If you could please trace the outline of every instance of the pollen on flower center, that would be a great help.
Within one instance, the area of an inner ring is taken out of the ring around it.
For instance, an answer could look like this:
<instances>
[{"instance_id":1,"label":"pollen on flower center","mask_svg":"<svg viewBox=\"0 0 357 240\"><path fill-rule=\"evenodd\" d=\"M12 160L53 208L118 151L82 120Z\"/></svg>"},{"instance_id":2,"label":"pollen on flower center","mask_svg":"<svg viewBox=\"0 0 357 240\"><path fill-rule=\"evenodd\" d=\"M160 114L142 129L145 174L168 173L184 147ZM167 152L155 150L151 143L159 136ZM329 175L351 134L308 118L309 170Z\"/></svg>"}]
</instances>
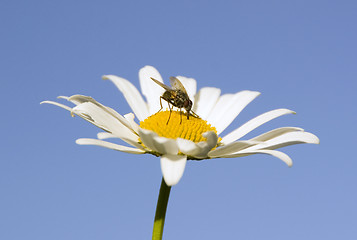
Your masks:
<instances>
[{"instance_id":1,"label":"pollen on flower center","mask_svg":"<svg viewBox=\"0 0 357 240\"><path fill-rule=\"evenodd\" d=\"M195 142L199 142L207 140L201 135L208 131L213 131L217 133L216 129L205 121L200 118L195 117L190 115L188 120L185 112L175 111L171 111L171 117L170 115L170 111L162 111L150 116L139 124L141 128L153 131L162 137L170 138L174 139L179 138L183 138Z\"/></svg>"}]
</instances>

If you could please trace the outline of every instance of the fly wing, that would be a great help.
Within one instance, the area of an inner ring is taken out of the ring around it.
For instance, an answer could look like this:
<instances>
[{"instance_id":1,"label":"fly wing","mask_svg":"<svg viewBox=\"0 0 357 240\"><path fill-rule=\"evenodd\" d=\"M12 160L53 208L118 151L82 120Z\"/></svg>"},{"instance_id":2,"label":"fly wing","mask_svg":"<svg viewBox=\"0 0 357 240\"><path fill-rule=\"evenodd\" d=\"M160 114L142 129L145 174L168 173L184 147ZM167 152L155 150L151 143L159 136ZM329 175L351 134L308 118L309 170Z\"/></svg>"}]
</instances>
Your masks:
<instances>
[{"instance_id":1,"label":"fly wing","mask_svg":"<svg viewBox=\"0 0 357 240\"><path fill-rule=\"evenodd\" d=\"M183 85L180 81L180 80L175 77L170 77L170 83L172 87L172 89L176 90L180 90L185 93L187 94L187 92Z\"/></svg>"},{"instance_id":2,"label":"fly wing","mask_svg":"<svg viewBox=\"0 0 357 240\"><path fill-rule=\"evenodd\" d=\"M165 89L165 90L172 91L172 89L168 86L157 80L153 78L151 78L153 81Z\"/></svg>"}]
</instances>

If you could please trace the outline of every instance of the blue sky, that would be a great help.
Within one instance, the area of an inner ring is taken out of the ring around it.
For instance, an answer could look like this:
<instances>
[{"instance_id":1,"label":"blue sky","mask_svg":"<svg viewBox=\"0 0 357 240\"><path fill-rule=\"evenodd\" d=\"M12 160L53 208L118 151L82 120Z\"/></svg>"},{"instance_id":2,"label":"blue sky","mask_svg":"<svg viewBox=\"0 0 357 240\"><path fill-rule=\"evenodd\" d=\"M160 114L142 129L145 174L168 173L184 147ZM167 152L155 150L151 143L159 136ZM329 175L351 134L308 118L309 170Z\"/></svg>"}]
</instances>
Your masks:
<instances>
[{"instance_id":1,"label":"blue sky","mask_svg":"<svg viewBox=\"0 0 357 240\"><path fill-rule=\"evenodd\" d=\"M136 156L97 147L75 145L75 139L82 137L95 137L98 129L79 118L71 118L68 112L50 105L38 105L42 100L54 100L59 95L86 94L124 114L131 111L121 93L110 83L100 80L103 74L114 74L126 78L139 88L138 70L145 65L155 66L166 80L173 75L192 77L198 81L198 87L211 86L221 88L223 93L233 93L243 90L255 90L263 93L245 109L226 131L232 130L263 112L282 107L295 110L298 115L284 116L269 123L252 132L253 136L280 126L297 126L316 134L321 139L321 145L297 145L282 149L295 161L292 169L273 157L258 155L234 159L219 159L188 163L183 177L179 184L173 187L168 208L164 235L165 239L348 239L356 239L357 165L354 153L357 116L356 104L357 82L357 33L355 29L357 5L354 1L116 1L5 1L0 2L0 58L1 72L2 130L0 170L0 239L67 239L147 239L151 237L152 226L161 176L159 159L150 155Z\"/></svg>"}]
</instances>

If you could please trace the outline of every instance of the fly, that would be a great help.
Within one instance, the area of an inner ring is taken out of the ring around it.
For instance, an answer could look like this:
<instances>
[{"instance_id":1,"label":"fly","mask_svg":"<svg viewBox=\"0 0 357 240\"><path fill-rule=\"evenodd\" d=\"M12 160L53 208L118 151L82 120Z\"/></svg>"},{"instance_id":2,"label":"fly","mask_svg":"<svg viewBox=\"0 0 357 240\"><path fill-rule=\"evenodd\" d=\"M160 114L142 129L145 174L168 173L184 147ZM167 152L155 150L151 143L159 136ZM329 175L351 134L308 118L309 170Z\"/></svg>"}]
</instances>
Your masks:
<instances>
[{"instance_id":1,"label":"fly","mask_svg":"<svg viewBox=\"0 0 357 240\"><path fill-rule=\"evenodd\" d=\"M176 107L180 109L180 114L181 118L180 125L182 122L182 114L181 110L183 107L186 111L187 117L188 120L191 113L194 117L199 117L192 110L192 106L193 104L188 95L182 83L175 77L170 77L170 81L171 87L168 86L153 78L151 78L153 81L165 89L165 91L161 97L160 95L160 105L161 107L159 111L161 111L163 107L162 104L161 99L162 99L168 102L168 104L170 111L169 119L168 119L166 124L168 124L169 120L171 116L172 108L172 106Z\"/></svg>"}]
</instances>

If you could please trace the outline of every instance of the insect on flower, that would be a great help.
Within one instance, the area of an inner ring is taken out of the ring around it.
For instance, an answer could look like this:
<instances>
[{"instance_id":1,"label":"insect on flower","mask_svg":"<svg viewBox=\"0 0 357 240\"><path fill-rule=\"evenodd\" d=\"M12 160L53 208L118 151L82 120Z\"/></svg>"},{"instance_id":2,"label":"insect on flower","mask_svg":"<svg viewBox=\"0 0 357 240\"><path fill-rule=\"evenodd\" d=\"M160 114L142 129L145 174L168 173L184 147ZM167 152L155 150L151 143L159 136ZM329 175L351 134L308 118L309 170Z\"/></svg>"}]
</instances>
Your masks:
<instances>
[{"instance_id":1,"label":"insect on flower","mask_svg":"<svg viewBox=\"0 0 357 240\"><path fill-rule=\"evenodd\" d=\"M158 112L162 110L163 106L162 105L161 99L163 99L168 102L169 110L170 110L170 114L166 124L168 124L169 121L171 116L172 108L170 105L174 106L180 109L180 113L181 117L180 125L182 122L182 115L181 108L184 108L186 110L187 118L188 120L190 115L195 116L193 117L198 117L198 115L193 112L192 109L192 102L189 97L182 83L175 77L170 77L170 83L172 87L170 87L153 78L151 78L153 81L162 87L166 90L160 98L160 104L161 108Z\"/></svg>"}]
</instances>

